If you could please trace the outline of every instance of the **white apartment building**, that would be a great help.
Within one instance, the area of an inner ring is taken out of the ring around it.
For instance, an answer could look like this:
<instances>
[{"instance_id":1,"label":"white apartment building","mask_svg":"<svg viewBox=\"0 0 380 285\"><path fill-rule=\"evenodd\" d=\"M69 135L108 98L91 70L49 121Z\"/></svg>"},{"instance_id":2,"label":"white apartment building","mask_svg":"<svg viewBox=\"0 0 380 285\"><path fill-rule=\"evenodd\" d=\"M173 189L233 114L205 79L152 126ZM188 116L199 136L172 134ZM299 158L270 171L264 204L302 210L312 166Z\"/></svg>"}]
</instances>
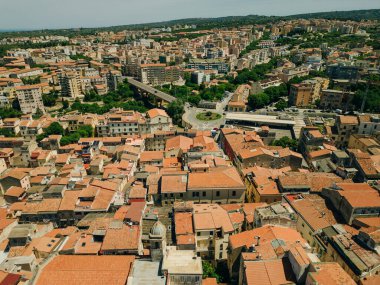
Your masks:
<instances>
[{"instance_id":1,"label":"white apartment building","mask_svg":"<svg viewBox=\"0 0 380 285\"><path fill-rule=\"evenodd\" d=\"M71 72L65 72L61 73L58 75L59 81L60 84L62 89L61 90L63 96L66 97L77 98L81 93L80 80L79 75L78 73L74 71L69 71Z\"/></svg>"},{"instance_id":2,"label":"white apartment building","mask_svg":"<svg viewBox=\"0 0 380 285\"><path fill-rule=\"evenodd\" d=\"M148 134L152 134L158 131L170 131L172 127L172 120L163 109L152 109L147 112L145 116L139 112L119 110L117 109L106 114L104 119L100 120L96 126L97 135L101 137L112 136L121 136L123 135L128 136Z\"/></svg>"},{"instance_id":3,"label":"white apartment building","mask_svg":"<svg viewBox=\"0 0 380 285\"><path fill-rule=\"evenodd\" d=\"M38 85L24 85L26 86L22 86L16 87L16 94L20 105L21 111L25 114L35 114L38 109L42 111L44 113L45 111L42 99L42 90L40 86Z\"/></svg>"}]
</instances>

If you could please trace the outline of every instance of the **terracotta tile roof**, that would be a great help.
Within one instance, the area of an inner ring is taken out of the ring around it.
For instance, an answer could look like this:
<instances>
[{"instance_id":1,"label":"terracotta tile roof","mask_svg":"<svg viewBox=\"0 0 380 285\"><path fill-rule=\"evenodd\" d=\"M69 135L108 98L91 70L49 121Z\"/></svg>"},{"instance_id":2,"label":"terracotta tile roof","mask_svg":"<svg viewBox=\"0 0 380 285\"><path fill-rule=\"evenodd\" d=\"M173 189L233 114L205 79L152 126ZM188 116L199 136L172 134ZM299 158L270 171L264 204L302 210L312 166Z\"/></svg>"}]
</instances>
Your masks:
<instances>
[{"instance_id":1,"label":"terracotta tile roof","mask_svg":"<svg viewBox=\"0 0 380 285\"><path fill-rule=\"evenodd\" d=\"M227 212L217 204L193 204L193 217L194 227L195 231L199 230L203 230L218 229L222 228L225 233L231 232L234 230L233 225Z\"/></svg>"},{"instance_id":2,"label":"terracotta tile roof","mask_svg":"<svg viewBox=\"0 0 380 285\"><path fill-rule=\"evenodd\" d=\"M176 237L176 241L177 245L195 245L195 235L193 234L190 234L186 235L179 235Z\"/></svg>"},{"instance_id":3,"label":"terracotta tile roof","mask_svg":"<svg viewBox=\"0 0 380 285\"><path fill-rule=\"evenodd\" d=\"M75 209L76 205L76 203L81 192L82 191L78 191L69 190L65 191L61 203L59 207L59 211L72 211Z\"/></svg>"},{"instance_id":4,"label":"terracotta tile roof","mask_svg":"<svg viewBox=\"0 0 380 285\"><path fill-rule=\"evenodd\" d=\"M216 168L215 171L210 172L206 173L189 173L188 178L188 189L211 189L222 188L220 189L227 188L245 188L245 187L237 171L234 167L224 168L220 169Z\"/></svg>"},{"instance_id":5,"label":"terracotta tile roof","mask_svg":"<svg viewBox=\"0 0 380 285\"><path fill-rule=\"evenodd\" d=\"M323 138L323 136L319 130L309 130L308 133L315 138Z\"/></svg>"},{"instance_id":6,"label":"terracotta tile roof","mask_svg":"<svg viewBox=\"0 0 380 285\"><path fill-rule=\"evenodd\" d=\"M176 212L175 215L175 231L176 235L183 235L192 234L194 233L193 226L193 214L189 212Z\"/></svg>"},{"instance_id":7,"label":"terracotta tile roof","mask_svg":"<svg viewBox=\"0 0 380 285\"><path fill-rule=\"evenodd\" d=\"M380 203L380 197L378 192L369 185L365 183L337 183L335 188L341 191L337 191L351 206L356 208L369 207L379 207ZM337 190L332 190L335 191Z\"/></svg>"},{"instance_id":8,"label":"terracotta tile roof","mask_svg":"<svg viewBox=\"0 0 380 285\"><path fill-rule=\"evenodd\" d=\"M17 221L17 219L9 219L3 218L5 219L0 219L0 235L4 229L13 223Z\"/></svg>"},{"instance_id":9,"label":"terracotta tile roof","mask_svg":"<svg viewBox=\"0 0 380 285\"><path fill-rule=\"evenodd\" d=\"M68 226L70 227L62 228L58 228L54 229L46 234L45 236L52 237L57 237L59 235L64 236L68 236L78 231L78 228L74 226Z\"/></svg>"},{"instance_id":10,"label":"terracotta tile roof","mask_svg":"<svg viewBox=\"0 0 380 285\"><path fill-rule=\"evenodd\" d=\"M161 193L182 193L186 192L187 186L187 175L180 175L174 174L172 175L163 175L161 178Z\"/></svg>"},{"instance_id":11,"label":"terracotta tile roof","mask_svg":"<svg viewBox=\"0 0 380 285\"><path fill-rule=\"evenodd\" d=\"M122 206L115 212L114 217L115 220L124 220L129 209L129 205L124 205Z\"/></svg>"},{"instance_id":12,"label":"terracotta tile roof","mask_svg":"<svg viewBox=\"0 0 380 285\"><path fill-rule=\"evenodd\" d=\"M126 220L136 223L140 223L140 222L142 218L143 212L146 206L146 202L132 202L125 217Z\"/></svg>"},{"instance_id":13,"label":"terracotta tile roof","mask_svg":"<svg viewBox=\"0 0 380 285\"><path fill-rule=\"evenodd\" d=\"M23 188L14 186L12 186L6 191L5 195L7 196L18 197L22 196L25 192L25 190Z\"/></svg>"},{"instance_id":14,"label":"terracotta tile roof","mask_svg":"<svg viewBox=\"0 0 380 285\"><path fill-rule=\"evenodd\" d=\"M121 223L121 227L113 228L110 227L108 228L101 247L102 252L106 251L123 250L133 250L137 251L140 238L140 226L131 226Z\"/></svg>"},{"instance_id":15,"label":"terracotta tile roof","mask_svg":"<svg viewBox=\"0 0 380 285\"><path fill-rule=\"evenodd\" d=\"M136 186L133 186L130 191L129 194L128 198L131 199L136 199L140 198L145 199L145 198L147 194L147 189L143 187L140 185Z\"/></svg>"},{"instance_id":16,"label":"terracotta tile roof","mask_svg":"<svg viewBox=\"0 0 380 285\"><path fill-rule=\"evenodd\" d=\"M19 171L16 169L12 170L2 175L2 179L7 177L11 177L16 179L19 180L23 179L26 175L27 177L27 173L23 172L24 171Z\"/></svg>"},{"instance_id":17,"label":"terracotta tile roof","mask_svg":"<svg viewBox=\"0 0 380 285\"><path fill-rule=\"evenodd\" d=\"M211 277L207 278L202 280L202 285L217 285L217 279L215 278L209 278Z\"/></svg>"},{"instance_id":18,"label":"terracotta tile roof","mask_svg":"<svg viewBox=\"0 0 380 285\"><path fill-rule=\"evenodd\" d=\"M150 109L147 113L150 118L154 118L158 116L161 116L168 117L168 116L165 110L156 108L154 109Z\"/></svg>"},{"instance_id":19,"label":"terracotta tile roof","mask_svg":"<svg viewBox=\"0 0 380 285\"><path fill-rule=\"evenodd\" d=\"M316 159L314 158L329 156L332 152L330 150L326 149L320 149L322 150L313 151L308 153L308 156L312 159Z\"/></svg>"},{"instance_id":20,"label":"terracotta tile roof","mask_svg":"<svg viewBox=\"0 0 380 285\"><path fill-rule=\"evenodd\" d=\"M92 235L82 233L78 238L78 239L74 247L75 254L90 254L97 255L101 248L102 243L100 242L95 242Z\"/></svg>"},{"instance_id":21,"label":"terracotta tile roof","mask_svg":"<svg viewBox=\"0 0 380 285\"><path fill-rule=\"evenodd\" d=\"M360 225L364 225L364 227L375 227L380 228L380 217L362 217L354 219L360 223Z\"/></svg>"},{"instance_id":22,"label":"terracotta tile roof","mask_svg":"<svg viewBox=\"0 0 380 285\"><path fill-rule=\"evenodd\" d=\"M91 205L91 209L94 210L108 210L113 199L115 194L115 192L107 190L101 189L99 189L99 191L95 197L95 198Z\"/></svg>"},{"instance_id":23,"label":"terracotta tile roof","mask_svg":"<svg viewBox=\"0 0 380 285\"><path fill-rule=\"evenodd\" d=\"M164 155L163 151L145 151L141 153L140 158L140 162L145 162L158 161L162 161L164 157Z\"/></svg>"},{"instance_id":24,"label":"terracotta tile roof","mask_svg":"<svg viewBox=\"0 0 380 285\"><path fill-rule=\"evenodd\" d=\"M296 280L292 272L292 268L289 261L286 259L274 259L276 260L253 261L248 261L244 262L245 272L245 277L247 284L252 285L268 285L291 284L295 284Z\"/></svg>"},{"instance_id":25,"label":"terracotta tile roof","mask_svg":"<svg viewBox=\"0 0 380 285\"><path fill-rule=\"evenodd\" d=\"M248 248L256 244L255 249L258 254L259 252L263 259L277 258L278 256L283 254L287 250L294 246L299 244L303 245L306 243L300 234L296 230L284 227L277 226L265 225L265 226L233 235L229 237L229 244L233 250L242 247ZM260 236L260 243L257 247L257 241L256 237Z\"/></svg>"},{"instance_id":26,"label":"terracotta tile roof","mask_svg":"<svg viewBox=\"0 0 380 285\"><path fill-rule=\"evenodd\" d=\"M185 151L189 150L193 144L193 139L183 136L175 136L177 137L169 138L166 142L165 151L166 149L166 151L179 148Z\"/></svg>"},{"instance_id":27,"label":"terracotta tile roof","mask_svg":"<svg viewBox=\"0 0 380 285\"><path fill-rule=\"evenodd\" d=\"M338 263L334 262L326 262L322 263L314 263L312 272L307 273L312 276L312 278L316 283L314 284L327 285L338 285L343 284L352 285L356 284L352 278L343 269Z\"/></svg>"},{"instance_id":28,"label":"terracotta tile roof","mask_svg":"<svg viewBox=\"0 0 380 285\"><path fill-rule=\"evenodd\" d=\"M163 167L166 168L176 168L180 170L181 168L181 163L177 157L168 157L163 159Z\"/></svg>"},{"instance_id":29,"label":"terracotta tile roof","mask_svg":"<svg viewBox=\"0 0 380 285\"><path fill-rule=\"evenodd\" d=\"M243 211L245 215L245 219L246 219L248 223L253 223L254 219L254 215L256 208L264 207L267 206L267 203L244 203L243 206Z\"/></svg>"},{"instance_id":30,"label":"terracotta tile roof","mask_svg":"<svg viewBox=\"0 0 380 285\"><path fill-rule=\"evenodd\" d=\"M33 254L33 251L36 249L38 251L46 253L51 253L60 243L60 238L54 238L46 236L43 237L35 238L31 239L33 240L28 245L23 253L24 256L28 256Z\"/></svg>"},{"instance_id":31,"label":"terracotta tile roof","mask_svg":"<svg viewBox=\"0 0 380 285\"><path fill-rule=\"evenodd\" d=\"M310 195L303 195L303 199L297 199L291 201L291 205L296 211L311 227L315 231L338 223L334 216L332 211L328 208L325 200L318 195L312 194Z\"/></svg>"},{"instance_id":32,"label":"terracotta tile roof","mask_svg":"<svg viewBox=\"0 0 380 285\"><path fill-rule=\"evenodd\" d=\"M331 187L335 183L339 183L344 182L342 178L332 173L317 173L319 172L307 173L289 172L279 177L279 186L286 191L289 189L303 187L310 188L310 192L320 192L323 188L327 187Z\"/></svg>"},{"instance_id":33,"label":"terracotta tile roof","mask_svg":"<svg viewBox=\"0 0 380 285\"><path fill-rule=\"evenodd\" d=\"M115 182L108 180L104 181L95 179L91 183L91 185L102 188L107 190L116 191L118 190L119 186L119 184Z\"/></svg>"},{"instance_id":34,"label":"terracotta tile roof","mask_svg":"<svg viewBox=\"0 0 380 285\"><path fill-rule=\"evenodd\" d=\"M61 199L57 198L49 198L47 199L43 199L42 201L34 202L26 202L25 205L24 209L22 211L26 213L29 213L36 214L40 212L57 212L59 208L61 201Z\"/></svg>"},{"instance_id":35,"label":"terracotta tile roof","mask_svg":"<svg viewBox=\"0 0 380 285\"><path fill-rule=\"evenodd\" d=\"M358 120L356 116L344 116L340 115L342 116L338 116L338 121L342 124L351 124L356 125L358 124Z\"/></svg>"},{"instance_id":36,"label":"terracotta tile roof","mask_svg":"<svg viewBox=\"0 0 380 285\"><path fill-rule=\"evenodd\" d=\"M113 256L109 255L97 256L73 255L58 255L53 259L42 269L40 274L36 281L36 285L48 285L52 284L59 285L69 284L84 285L90 284L97 285L107 284L118 285L123 285L127 283L127 279L134 261L136 257L127 255L121 256Z\"/></svg>"},{"instance_id":37,"label":"terracotta tile roof","mask_svg":"<svg viewBox=\"0 0 380 285\"><path fill-rule=\"evenodd\" d=\"M367 278L367 276L362 279L361 279L359 284L362 285L376 285L380 284L380 275L374 275L372 276L368 276Z\"/></svg>"},{"instance_id":38,"label":"terracotta tile roof","mask_svg":"<svg viewBox=\"0 0 380 285\"><path fill-rule=\"evenodd\" d=\"M242 224L244 221L244 214L240 212L233 212L228 214L232 223L235 224Z\"/></svg>"}]
</instances>

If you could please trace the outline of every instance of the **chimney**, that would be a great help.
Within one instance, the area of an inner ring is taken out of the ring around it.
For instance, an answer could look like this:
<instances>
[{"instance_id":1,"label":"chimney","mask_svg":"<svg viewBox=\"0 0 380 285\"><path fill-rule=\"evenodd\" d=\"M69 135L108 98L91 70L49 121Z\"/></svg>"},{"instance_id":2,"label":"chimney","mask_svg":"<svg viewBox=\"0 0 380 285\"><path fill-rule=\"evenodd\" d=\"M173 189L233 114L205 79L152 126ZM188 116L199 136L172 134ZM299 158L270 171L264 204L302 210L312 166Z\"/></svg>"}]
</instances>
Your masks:
<instances>
[{"instance_id":1,"label":"chimney","mask_svg":"<svg viewBox=\"0 0 380 285\"><path fill-rule=\"evenodd\" d=\"M255 236L255 238L257 241L256 246L259 246L260 244L260 236Z\"/></svg>"}]
</instances>

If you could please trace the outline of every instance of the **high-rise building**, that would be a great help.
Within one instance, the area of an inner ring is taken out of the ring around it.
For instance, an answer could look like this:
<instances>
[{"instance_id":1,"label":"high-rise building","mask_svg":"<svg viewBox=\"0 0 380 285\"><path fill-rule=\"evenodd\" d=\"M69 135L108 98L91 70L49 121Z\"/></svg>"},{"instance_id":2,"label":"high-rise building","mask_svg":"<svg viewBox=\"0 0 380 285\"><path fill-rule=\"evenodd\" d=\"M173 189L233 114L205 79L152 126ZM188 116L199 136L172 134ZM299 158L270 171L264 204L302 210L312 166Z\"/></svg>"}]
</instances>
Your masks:
<instances>
[{"instance_id":1,"label":"high-rise building","mask_svg":"<svg viewBox=\"0 0 380 285\"><path fill-rule=\"evenodd\" d=\"M38 109L39 110L43 112L45 112L45 111L42 99L42 91L41 86L37 85L24 85L26 86L22 86L16 87L16 94L20 105L21 111L25 114L36 113Z\"/></svg>"},{"instance_id":2,"label":"high-rise building","mask_svg":"<svg viewBox=\"0 0 380 285\"><path fill-rule=\"evenodd\" d=\"M62 96L66 97L77 98L81 93L80 83L79 76L75 71L70 71L68 72L64 72L59 74L59 81L61 86L61 90Z\"/></svg>"}]
</instances>

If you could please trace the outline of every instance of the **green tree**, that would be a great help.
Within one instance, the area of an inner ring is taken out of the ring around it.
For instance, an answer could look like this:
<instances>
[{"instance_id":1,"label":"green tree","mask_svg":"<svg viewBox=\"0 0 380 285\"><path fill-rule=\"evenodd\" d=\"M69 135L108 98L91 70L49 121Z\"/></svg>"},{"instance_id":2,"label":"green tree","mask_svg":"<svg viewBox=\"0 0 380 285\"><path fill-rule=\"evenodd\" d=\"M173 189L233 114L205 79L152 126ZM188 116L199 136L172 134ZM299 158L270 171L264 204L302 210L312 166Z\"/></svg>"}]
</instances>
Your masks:
<instances>
[{"instance_id":1,"label":"green tree","mask_svg":"<svg viewBox=\"0 0 380 285\"><path fill-rule=\"evenodd\" d=\"M40 77L38 76L36 77L24 77L23 76L22 81L24 85L32 85L41 83Z\"/></svg>"},{"instance_id":2,"label":"green tree","mask_svg":"<svg viewBox=\"0 0 380 285\"><path fill-rule=\"evenodd\" d=\"M65 109L69 108L69 102L66 100L64 100L62 101L63 109Z\"/></svg>"},{"instance_id":3,"label":"green tree","mask_svg":"<svg viewBox=\"0 0 380 285\"><path fill-rule=\"evenodd\" d=\"M94 133L94 129L91 127L93 126L85 125L83 126L82 126L76 131L62 137L60 141L60 144L63 146L73 143L76 143L82 137L93 137Z\"/></svg>"},{"instance_id":4,"label":"green tree","mask_svg":"<svg viewBox=\"0 0 380 285\"><path fill-rule=\"evenodd\" d=\"M64 130L62 126L57 122L54 122L50 124L50 126L45 129L45 133L48 135L62 135L64 134Z\"/></svg>"},{"instance_id":5,"label":"green tree","mask_svg":"<svg viewBox=\"0 0 380 285\"><path fill-rule=\"evenodd\" d=\"M43 111L39 108L37 108L37 109L33 116L34 119L38 119L43 115Z\"/></svg>"},{"instance_id":6,"label":"green tree","mask_svg":"<svg viewBox=\"0 0 380 285\"><path fill-rule=\"evenodd\" d=\"M7 118L14 118L19 117L23 114L18 109L10 108L0 108L0 118L4 119Z\"/></svg>"},{"instance_id":7,"label":"green tree","mask_svg":"<svg viewBox=\"0 0 380 285\"><path fill-rule=\"evenodd\" d=\"M0 136L9 137L15 137L15 134L14 134L13 130L6 128L0 128Z\"/></svg>"},{"instance_id":8,"label":"green tree","mask_svg":"<svg viewBox=\"0 0 380 285\"><path fill-rule=\"evenodd\" d=\"M65 132L62 126L57 122L53 122L46 128L42 134L37 135L36 139L38 143L39 142L50 135L64 135L64 131Z\"/></svg>"},{"instance_id":9,"label":"green tree","mask_svg":"<svg viewBox=\"0 0 380 285\"><path fill-rule=\"evenodd\" d=\"M284 109L288 107L288 103L284 100L282 99L275 104L276 109L283 111Z\"/></svg>"},{"instance_id":10,"label":"green tree","mask_svg":"<svg viewBox=\"0 0 380 285\"><path fill-rule=\"evenodd\" d=\"M298 145L297 140L292 139L287 136L285 136L277 140L273 141L271 145L276 146L280 146L284 148L288 147L293 150L296 150Z\"/></svg>"},{"instance_id":11,"label":"green tree","mask_svg":"<svg viewBox=\"0 0 380 285\"><path fill-rule=\"evenodd\" d=\"M202 261L203 274L203 278L209 278L207 277L216 278L219 283L220 280L220 276L216 273L215 268L210 262L206 261Z\"/></svg>"},{"instance_id":12,"label":"green tree","mask_svg":"<svg viewBox=\"0 0 380 285\"><path fill-rule=\"evenodd\" d=\"M182 116L184 112L184 103L180 100L176 100L170 103L169 104L167 110L169 117L170 115L172 119L175 124L180 125L181 125L182 120Z\"/></svg>"},{"instance_id":13,"label":"green tree","mask_svg":"<svg viewBox=\"0 0 380 285\"><path fill-rule=\"evenodd\" d=\"M12 108L15 110L19 110L21 111L20 103L19 102L17 98L13 100L12 103Z\"/></svg>"},{"instance_id":14,"label":"green tree","mask_svg":"<svg viewBox=\"0 0 380 285\"><path fill-rule=\"evenodd\" d=\"M101 101L102 97L103 96L98 95L94 90L90 90L90 91L85 93L84 100L82 101L87 102L94 102Z\"/></svg>"},{"instance_id":15,"label":"green tree","mask_svg":"<svg viewBox=\"0 0 380 285\"><path fill-rule=\"evenodd\" d=\"M248 104L251 109L257 109L265 107L270 101L269 97L268 95L264 93L260 93L260 94L249 95L248 100Z\"/></svg>"},{"instance_id":16,"label":"green tree","mask_svg":"<svg viewBox=\"0 0 380 285\"><path fill-rule=\"evenodd\" d=\"M58 93L56 92L51 92L48 94L43 94L42 97L43 102L44 106L51 107L56 105L56 102L58 98Z\"/></svg>"}]
</instances>

